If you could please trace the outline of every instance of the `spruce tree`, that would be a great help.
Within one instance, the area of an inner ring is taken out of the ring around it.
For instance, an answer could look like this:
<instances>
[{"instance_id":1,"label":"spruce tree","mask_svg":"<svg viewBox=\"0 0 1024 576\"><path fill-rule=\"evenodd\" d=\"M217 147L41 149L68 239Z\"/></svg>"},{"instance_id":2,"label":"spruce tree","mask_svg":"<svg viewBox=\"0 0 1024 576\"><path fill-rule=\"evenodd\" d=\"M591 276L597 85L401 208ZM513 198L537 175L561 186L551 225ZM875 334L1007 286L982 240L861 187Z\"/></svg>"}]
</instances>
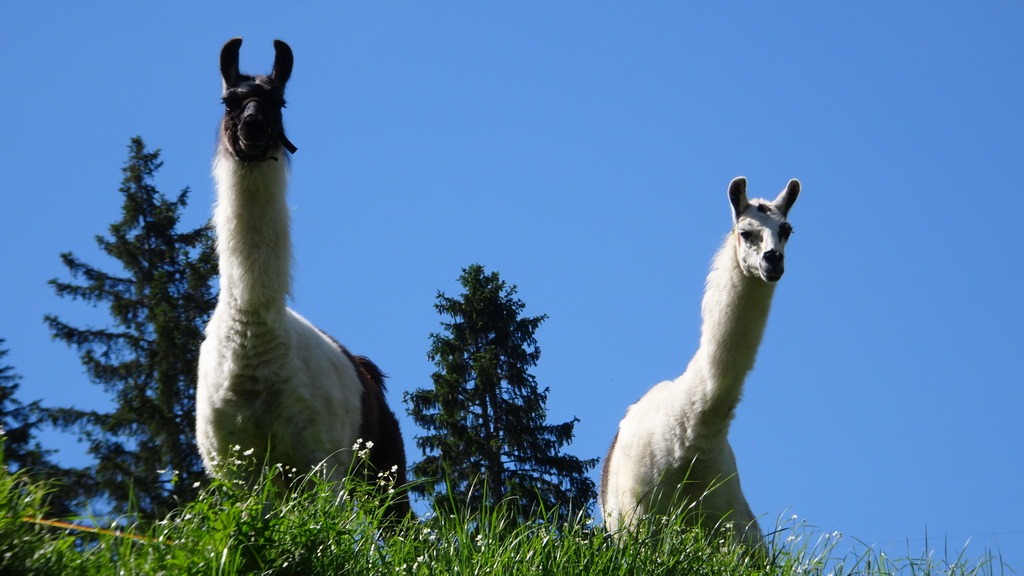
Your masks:
<instances>
[{"instance_id":1,"label":"spruce tree","mask_svg":"<svg viewBox=\"0 0 1024 576\"><path fill-rule=\"evenodd\" d=\"M21 376L15 372L14 367L4 363L0 365L0 434L3 444L3 458L2 465L13 471L25 469L32 471L51 467L48 458L52 452L43 449L34 436L44 421L43 413L38 400L25 405L15 396L20 386ZM0 338L0 363L9 354L9 350L2 347L6 340Z\"/></svg>"},{"instance_id":2,"label":"spruce tree","mask_svg":"<svg viewBox=\"0 0 1024 576\"><path fill-rule=\"evenodd\" d=\"M54 450L43 448L36 435L46 423L47 410L38 399L27 404L15 397L21 384L21 377L10 364L1 364L0 369L0 451L2 455L0 464L6 471L15 472L35 482L46 482L46 503L48 515L64 518L73 514L77 504L83 500L83 486L89 485L90 479L77 470L61 467L52 460ZM10 351L3 347L0 351L0 362ZM0 347L6 341L0 338Z\"/></svg>"},{"instance_id":3,"label":"spruce tree","mask_svg":"<svg viewBox=\"0 0 1024 576\"><path fill-rule=\"evenodd\" d=\"M559 424L546 424L546 402L549 388L540 389L530 369L536 365L541 354L534 333L547 316L522 317L525 304L516 297L517 287L507 285L496 272L488 273L476 263L464 269L459 280L465 291L457 300L438 291L435 310L451 320L441 323L444 333L432 333L428 357L438 369L432 375L433 389L419 389L405 395L409 414L427 434L416 437L416 444L425 457L411 468L415 477L423 482L413 484L411 491L425 497L441 512L458 505L470 513L505 500L514 501L524 517L541 510L558 512L564 519L569 513L589 512L596 494L594 484L586 475L598 459L583 460L561 452L561 447L571 442L576 419Z\"/></svg>"},{"instance_id":4,"label":"spruce tree","mask_svg":"<svg viewBox=\"0 0 1024 576\"><path fill-rule=\"evenodd\" d=\"M131 510L144 517L159 517L194 496L203 473L194 438L195 389L199 346L203 338L203 328L216 302L211 282L217 270L212 231L207 225L183 232L178 229L182 210L187 206L188 187L174 198L167 198L152 182L161 165L159 150L148 151L140 137L133 137L119 190L123 198L121 219L109 226L109 237L96 236L98 247L121 265L121 273L107 272L85 263L70 252L60 255L72 278L83 282L49 281L58 296L108 307L113 325L104 328L74 327L49 314L45 320L55 338L78 350L89 378L112 396L114 407L110 412L85 411L72 407L50 409L56 425L79 432L96 464L84 471L95 481L86 497L108 502L116 513Z\"/></svg>"}]
</instances>

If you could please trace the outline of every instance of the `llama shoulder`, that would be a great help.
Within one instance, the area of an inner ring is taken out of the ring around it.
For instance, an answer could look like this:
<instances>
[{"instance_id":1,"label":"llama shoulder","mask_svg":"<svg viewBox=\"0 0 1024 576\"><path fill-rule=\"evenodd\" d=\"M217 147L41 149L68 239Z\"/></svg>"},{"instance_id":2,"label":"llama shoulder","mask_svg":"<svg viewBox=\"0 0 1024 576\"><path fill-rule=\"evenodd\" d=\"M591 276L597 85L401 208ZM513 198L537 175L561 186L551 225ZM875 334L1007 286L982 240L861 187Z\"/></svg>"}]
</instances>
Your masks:
<instances>
[{"instance_id":1,"label":"llama shoulder","mask_svg":"<svg viewBox=\"0 0 1024 576\"><path fill-rule=\"evenodd\" d=\"M619 441L634 441L636 445L628 447L622 446L629 451L651 452L659 450L675 443L668 436L673 436L686 429L685 414L680 410L678 401L679 379L663 381L655 385L635 403L628 408L625 416L620 423ZM666 426L666 422L672 423Z\"/></svg>"}]
</instances>

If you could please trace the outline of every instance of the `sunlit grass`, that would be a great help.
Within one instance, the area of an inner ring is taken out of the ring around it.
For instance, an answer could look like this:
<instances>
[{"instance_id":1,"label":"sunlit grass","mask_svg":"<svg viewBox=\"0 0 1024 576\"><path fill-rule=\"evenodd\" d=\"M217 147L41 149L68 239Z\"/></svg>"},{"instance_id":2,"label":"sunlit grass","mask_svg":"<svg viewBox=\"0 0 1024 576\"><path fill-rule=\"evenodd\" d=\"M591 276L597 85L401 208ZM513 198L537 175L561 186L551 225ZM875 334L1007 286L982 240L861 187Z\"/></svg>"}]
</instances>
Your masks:
<instances>
[{"instance_id":1,"label":"sunlit grass","mask_svg":"<svg viewBox=\"0 0 1024 576\"><path fill-rule=\"evenodd\" d=\"M676 520L645 519L635 531L617 543L588 517L559 518L542 514L521 523L511 506L497 505L475 514L430 514L393 523L384 511L389 500L402 494L379 489L386 477L370 482L351 480L337 487L314 474L297 480L279 467L271 467L254 483L215 481L196 499L157 523L115 524L116 530L97 533L39 524L25 519L46 518L46 485L29 481L23 475L0 472L0 574L62 575L67 574L195 574L214 575L269 574L378 574L445 575L466 574L537 575L833 574L990 575L1015 573L997 557L965 558L963 552L947 551L941 559L926 551L893 558L867 547L840 547L840 534L822 534L793 518L784 519L768 537L771 551L767 559L735 545L726 534L702 532ZM282 480L293 482L299 489L281 490Z\"/></svg>"}]
</instances>

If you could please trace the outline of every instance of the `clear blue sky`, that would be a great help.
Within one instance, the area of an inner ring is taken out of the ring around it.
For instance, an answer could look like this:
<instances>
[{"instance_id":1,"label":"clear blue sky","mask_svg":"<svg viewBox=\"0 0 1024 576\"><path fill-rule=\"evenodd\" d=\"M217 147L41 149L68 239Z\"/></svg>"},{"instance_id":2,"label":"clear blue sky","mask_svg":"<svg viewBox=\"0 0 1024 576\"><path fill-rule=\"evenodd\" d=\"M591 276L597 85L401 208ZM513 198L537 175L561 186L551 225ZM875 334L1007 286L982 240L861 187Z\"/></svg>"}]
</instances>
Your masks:
<instances>
[{"instance_id":1,"label":"clear blue sky","mask_svg":"<svg viewBox=\"0 0 1024 576\"><path fill-rule=\"evenodd\" d=\"M229 37L243 36L242 71L266 72L273 60L272 38L288 40L296 54L285 125L299 150L293 161L292 205L295 255L293 306L356 352L372 356L390 375L390 401L401 414L411 460L419 458L400 394L429 384L428 335L441 321L432 307L437 289L455 296L461 267L478 261L518 286L528 314L550 314L538 333L543 355L534 375L550 389L550 420L580 419L572 454L602 458L626 407L658 381L680 375L696 347L703 280L713 252L731 225L725 187L734 176L747 175L752 196L774 196L791 177L801 178L804 192L790 215L795 231L764 341L731 432L746 495L765 527L789 515L896 555L919 554L927 541L939 556L970 541L969 558L989 549L1024 571L1024 403L1021 232L1012 206L1024 190L1024 4L1008 2L682 3L527 2L505 3L250 3L229 9L210 2L126 3L101 10L87 3L7 0L0 7L0 65L7 88L0 111L0 246L5 279L0 284L0 336L11 351L7 359L23 377L21 399L93 407L107 402L101 388L87 382L75 352L51 340L41 317L52 312L73 323L104 325L106 313L54 297L45 281L66 275L57 254L70 250L100 268L114 265L99 254L92 239L120 216L118 187L130 137L140 134L166 161L156 184L168 195L192 187L185 226L204 223L213 200L209 166L220 112L218 50ZM64 437L46 436L68 462L81 462L84 447Z\"/></svg>"}]
</instances>

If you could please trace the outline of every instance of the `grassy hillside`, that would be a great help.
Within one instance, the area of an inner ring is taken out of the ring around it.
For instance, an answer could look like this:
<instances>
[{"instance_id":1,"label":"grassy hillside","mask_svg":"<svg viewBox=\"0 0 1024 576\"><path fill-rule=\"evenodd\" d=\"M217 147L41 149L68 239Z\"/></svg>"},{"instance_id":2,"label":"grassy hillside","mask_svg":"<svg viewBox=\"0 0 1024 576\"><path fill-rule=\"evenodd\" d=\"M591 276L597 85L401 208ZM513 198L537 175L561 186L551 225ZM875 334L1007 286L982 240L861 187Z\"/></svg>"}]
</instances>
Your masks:
<instances>
[{"instance_id":1,"label":"grassy hillside","mask_svg":"<svg viewBox=\"0 0 1024 576\"><path fill-rule=\"evenodd\" d=\"M795 524L771 534L771 558L759 558L728 543L724 538L669 523L651 531L649 524L620 544L613 543L605 531L584 517L561 521L540 516L527 523L512 522L501 506L471 517L425 516L382 531L382 504L369 485L353 482L347 485L341 504L333 486L308 478L302 490L279 495L271 478L263 478L255 491L217 481L198 498L156 524L110 521L103 532L77 530L44 522L46 485L30 483L18 475L0 471L0 574L51 575L128 574L149 575L322 574L471 575L613 575L744 574L1013 574L996 558L890 558L869 550L836 558L836 535L817 536ZM76 522L96 526L97 522L79 518Z\"/></svg>"}]
</instances>

